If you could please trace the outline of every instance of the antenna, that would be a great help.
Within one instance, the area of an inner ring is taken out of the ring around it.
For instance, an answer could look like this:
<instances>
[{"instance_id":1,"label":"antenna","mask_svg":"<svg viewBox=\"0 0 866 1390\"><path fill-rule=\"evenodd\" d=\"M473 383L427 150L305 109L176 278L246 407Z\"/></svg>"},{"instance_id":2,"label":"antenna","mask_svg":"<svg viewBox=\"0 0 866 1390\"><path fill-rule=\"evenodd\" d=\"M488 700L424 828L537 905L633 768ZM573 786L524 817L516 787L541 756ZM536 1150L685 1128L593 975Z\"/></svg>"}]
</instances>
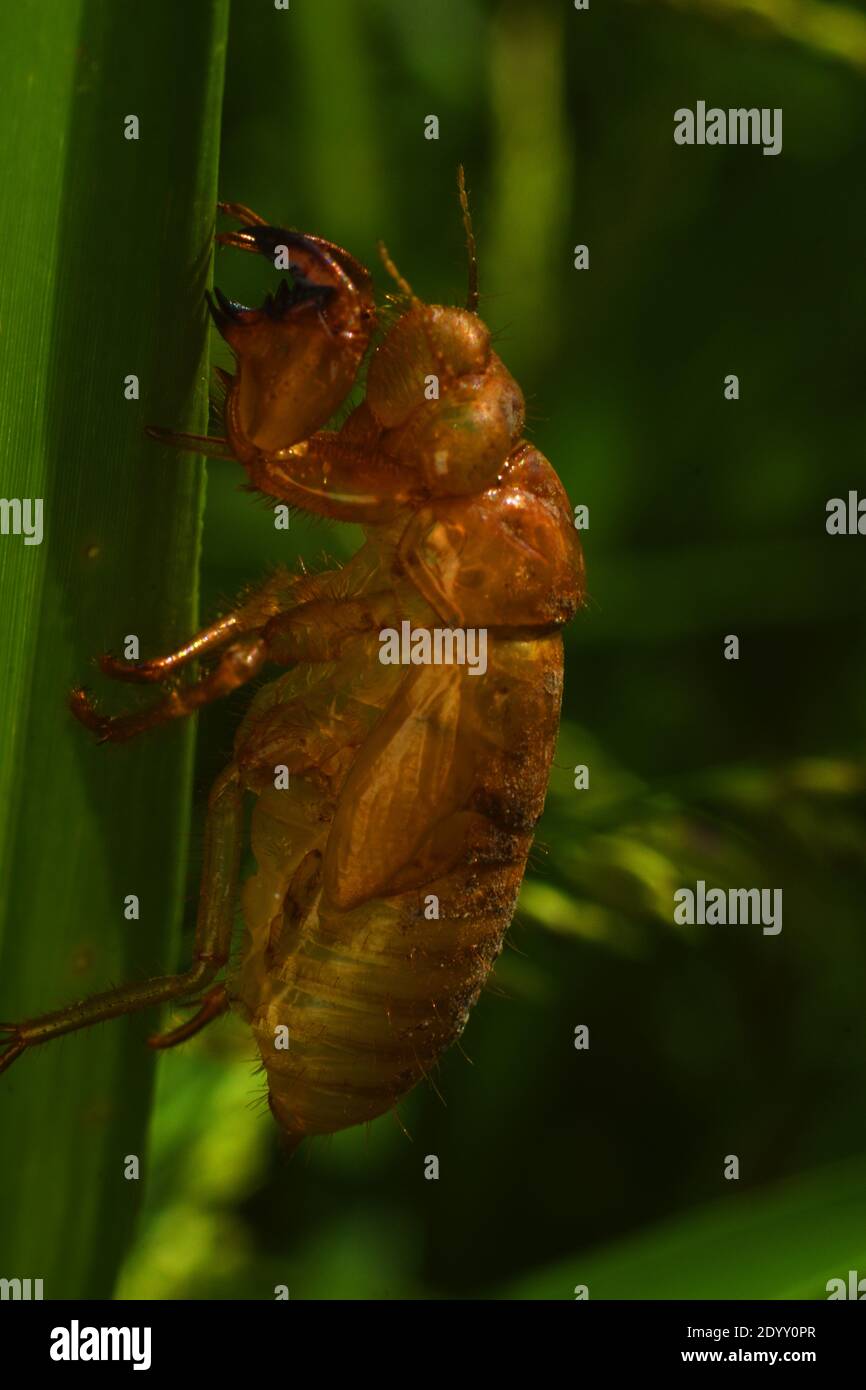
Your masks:
<instances>
[{"instance_id":1,"label":"antenna","mask_svg":"<svg viewBox=\"0 0 866 1390\"><path fill-rule=\"evenodd\" d=\"M466 308L477 314L479 294L478 289L478 274L476 244L473 230L465 179L464 167L461 163L458 167L457 175L460 204L462 211L468 261L468 287Z\"/></svg>"}]
</instances>

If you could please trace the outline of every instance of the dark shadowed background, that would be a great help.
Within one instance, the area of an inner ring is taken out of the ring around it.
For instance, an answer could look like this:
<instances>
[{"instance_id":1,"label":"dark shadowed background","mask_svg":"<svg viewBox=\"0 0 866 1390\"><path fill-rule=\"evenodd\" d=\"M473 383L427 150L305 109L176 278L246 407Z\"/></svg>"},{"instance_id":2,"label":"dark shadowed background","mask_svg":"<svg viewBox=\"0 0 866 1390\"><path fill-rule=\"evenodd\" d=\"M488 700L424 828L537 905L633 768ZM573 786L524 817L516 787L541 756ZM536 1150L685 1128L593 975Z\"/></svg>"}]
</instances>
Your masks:
<instances>
[{"instance_id":1,"label":"dark shadowed background","mask_svg":"<svg viewBox=\"0 0 866 1390\"><path fill-rule=\"evenodd\" d=\"M239 1108L258 1093L228 1028L164 1062L154 1132L160 1169L121 1288L129 1294L266 1296L270 1284L287 1282L294 1297L388 1297L530 1292L565 1297L589 1278L591 1296L820 1293L835 1267L824 1251L852 1160L864 1155L864 1007L864 540L825 534L825 502L866 482L862 461L866 87L866 21L852 10L812 4L803 13L849 16L850 40L834 54L740 14L741 7L606 3L580 15L567 3L319 3L276 21L265 7L235 6L230 28L220 194L338 242L376 269L379 236L423 298L459 303L466 279L454 168L466 163L479 247L483 313L529 401L529 435L554 463L574 502L588 505L589 606L569 630L562 742L518 918L492 985L430 1087L420 1087L394 1117L280 1159L267 1116ZM353 529L294 520L290 535L274 531L269 512L239 492L236 468L209 465L203 585L205 612L276 561L349 554L359 539ZM776 938L750 926L674 927L672 891L700 878L712 885L783 888L785 925ZM709 105L783 108L784 149L676 147L672 112L701 98ZM199 798L226 756L244 697L199 722ZM222 252L214 279L241 299L262 287L265 268ZM572 768L589 764L590 790L574 791ZM590 271L573 269L575 244L589 245ZM440 1156L440 1181L423 1179L425 1155ZM723 639L740 636L740 661L723 660ZM739 374L740 401L724 400L724 377ZM723 1179L726 1155L740 1156L739 1183ZM574 1028L589 1024L590 1050L574 1050ZM439 116L439 142L422 138L426 115ZM862 1206L850 1235L866 1256Z\"/></svg>"},{"instance_id":2,"label":"dark shadowed background","mask_svg":"<svg viewBox=\"0 0 866 1390\"><path fill-rule=\"evenodd\" d=\"M294 0L286 14L265 3L234 3L229 24L219 195L345 246L390 289L375 252L380 236L420 297L462 303L467 275L454 172L465 163L478 241L482 313L528 400L528 435L553 462L574 504L587 505L588 606L568 630L562 734L543 820L508 945L461 1041L394 1115L282 1157L244 1027L228 1019L160 1062L144 1208L116 1287L119 1297L270 1298L281 1283L297 1298L571 1297L580 1283L595 1297L824 1296L826 1279L866 1265L866 916L865 538L826 534L826 501L866 485L863 438L866 19L861 9L814 0L592 1L587 13L564 1ZM274 564L348 557L360 542L358 530L293 517L288 534L241 487L239 468L213 460L208 467L200 612L207 621ZM709 106L783 108L783 152L675 145L673 111L701 100ZM674 926L673 892L700 879L712 886L783 889L783 931L771 937L755 926ZM249 697L244 693L199 718L186 925L194 920L202 807ZM267 265L220 251L213 278L230 296L250 303L269 283ZM727 374L739 375L740 400L723 398ZM589 765L589 790L574 790L576 765ZM574 269L574 247L589 246L590 269ZM740 637L739 661L722 656L728 634ZM439 1181L424 1179L425 1156L440 1158ZM439 116L439 141L423 138L429 114ZM739 1156L739 1181L724 1179L727 1156ZM589 1050L573 1046L579 1024L589 1025Z\"/></svg>"}]
</instances>

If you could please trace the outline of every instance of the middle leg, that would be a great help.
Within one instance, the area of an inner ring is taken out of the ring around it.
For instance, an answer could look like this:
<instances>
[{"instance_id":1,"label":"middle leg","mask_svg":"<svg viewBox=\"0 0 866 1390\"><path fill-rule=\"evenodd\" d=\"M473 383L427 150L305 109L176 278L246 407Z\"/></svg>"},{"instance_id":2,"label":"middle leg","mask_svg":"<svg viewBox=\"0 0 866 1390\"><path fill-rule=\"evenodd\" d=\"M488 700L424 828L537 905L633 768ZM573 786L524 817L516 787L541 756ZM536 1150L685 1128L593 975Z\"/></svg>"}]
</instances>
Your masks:
<instances>
[{"instance_id":1,"label":"middle leg","mask_svg":"<svg viewBox=\"0 0 866 1390\"><path fill-rule=\"evenodd\" d=\"M281 568L247 596L234 610L196 634L180 648L163 656L136 662L125 662L107 652L98 659L102 672L114 679L135 683L155 683L169 680L173 675L194 660L215 652L230 640L262 628L269 619L296 601L298 593L309 587L310 581L306 575L292 575Z\"/></svg>"},{"instance_id":2,"label":"middle leg","mask_svg":"<svg viewBox=\"0 0 866 1390\"><path fill-rule=\"evenodd\" d=\"M151 707L114 717L102 715L82 687L73 691L69 701L74 715L102 741L120 742L190 714L253 679L268 659L286 665L302 660L331 660L334 637L340 640L373 624L384 597L377 593L362 601L353 597L368 588L377 563L375 548L365 545L343 569L294 576L281 569L233 612L195 637L177 651L160 658L126 666L109 656L100 662L107 675L126 680L151 683L166 680L194 658L224 648L221 658L199 681L169 691ZM322 635L317 629L323 619L330 638L322 651Z\"/></svg>"},{"instance_id":3,"label":"middle leg","mask_svg":"<svg viewBox=\"0 0 866 1390\"><path fill-rule=\"evenodd\" d=\"M70 707L76 718L96 735L99 742L121 742L157 726L185 717L208 703L229 693L254 677L263 666L267 653L267 644L262 636L252 636L233 643L225 652L217 666L199 681L177 690L169 691L162 700L142 710L116 716L106 716L99 713L83 688L74 689L70 697Z\"/></svg>"}]
</instances>

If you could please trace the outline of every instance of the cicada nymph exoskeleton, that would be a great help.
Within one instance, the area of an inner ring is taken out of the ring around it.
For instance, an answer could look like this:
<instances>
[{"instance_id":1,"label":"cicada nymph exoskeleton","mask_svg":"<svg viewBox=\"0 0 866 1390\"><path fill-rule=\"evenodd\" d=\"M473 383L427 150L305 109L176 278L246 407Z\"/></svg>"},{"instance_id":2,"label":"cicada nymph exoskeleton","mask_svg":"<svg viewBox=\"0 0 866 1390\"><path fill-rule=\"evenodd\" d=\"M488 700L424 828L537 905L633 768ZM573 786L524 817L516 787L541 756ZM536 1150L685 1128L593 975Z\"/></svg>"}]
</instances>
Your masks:
<instances>
[{"instance_id":1,"label":"cicada nymph exoskeleton","mask_svg":"<svg viewBox=\"0 0 866 1390\"><path fill-rule=\"evenodd\" d=\"M550 463L523 438L524 402L477 312L474 246L461 170L460 189L470 255L470 290L465 309L425 304L382 253L399 291L389 325L369 358L364 399L337 430L324 428L352 387L377 325L371 276L349 253L319 237L270 226L242 205L220 205L241 227L218 236L220 244L265 256L291 273L258 309L244 308L216 291L210 309L234 355L235 371L225 374L224 437L204 439L152 431L177 444L238 461L253 488L273 499L329 519L360 523L367 540L345 568L312 575L278 570L234 609L173 654L134 664L103 657L102 669L119 679L169 683L163 698L143 711L105 717L80 689L71 697L75 714L103 741L119 741L185 715L254 678L269 662L285 670L258 690L238 731L232 759L210 794L193 965L185 972L128 986L7 1029L3 1066L29 1046L100 1020L170 1000L196 998L199 1010L186 1024L150 1039L159 1048L184 1040L230 1006L250 1022L267 1076L270 1107L289 1140L339 1130L382 1114L428 1072L459 1033L503 943L544 799L559 721L563 669L562 630L583 599L583 563L566 495ZM245 939L237 965L218 981L229 960L248 792L254 796L250 836L258 871L241 889ZM484 664L461 664L460 637L484 634ZM409 656L383 661L384 633L412 636ZM197 678L183 685L175 677L194 658L205 664Z\"/></svg>"}]
</instances>

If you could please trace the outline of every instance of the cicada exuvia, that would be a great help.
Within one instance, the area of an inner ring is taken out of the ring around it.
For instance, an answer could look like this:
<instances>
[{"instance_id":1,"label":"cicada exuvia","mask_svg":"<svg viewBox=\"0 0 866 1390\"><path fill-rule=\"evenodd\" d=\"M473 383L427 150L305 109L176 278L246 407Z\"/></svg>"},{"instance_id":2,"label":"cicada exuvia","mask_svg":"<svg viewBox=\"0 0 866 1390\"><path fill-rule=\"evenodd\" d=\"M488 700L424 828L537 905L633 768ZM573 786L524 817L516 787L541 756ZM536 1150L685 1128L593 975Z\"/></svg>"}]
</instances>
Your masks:
<instances>
[{"instance_id":1,"label":"cicada exuvia","mask_svg":"<svg viewBox=\"0 0 866 1390\"><path fill-rule=\"evenodd\" d=\"M142 711L111 717L99 713L83 690L73 691L72 710L103 741L118 742L184 716L256 677L268 663L284 670L257 691L235 738L234 754L209 797L193 963L185 973L134 983L6 1029L2 1068L31 1046L105 1019L173 1000L192 1000L199 1008L187 1023L149 1039L152 1047L174 1046L230 1007L250 1023L267 1075L270 1108L290 1143L369 1120L394 1106L456 1039L503 943L545 796L559 720L563 672L562 630L584 598L582 557L564 489L548 461L523 437L524 400L479 318L474 242L461 170L460 189L471 269L465 309L422 303L381 248L397 287L388 325L368 359L365 397L337 430L323 428L351 390L378 328L371 274L347 252L322 238L269 225L241 204L219 205L241 228L218 236L220 244L271 258L291 273L258 309L244 308L217 292L209 302L217 328L234 353L235 371L224 374L223 438L152 432L185 448L236 460L260 494L319 516L362 525L366 541L345 567L316 574L277 571L230 612L172 654L133 664L104 656L101 668L118 679L166 684L162 698ZM238 889L247 794L255 796L250 834L258 872ZM239 890L245 937L236 965L227 965ZM177 680L192 661L203 663L195 679Z\"/></svg>"}]
</instances>

